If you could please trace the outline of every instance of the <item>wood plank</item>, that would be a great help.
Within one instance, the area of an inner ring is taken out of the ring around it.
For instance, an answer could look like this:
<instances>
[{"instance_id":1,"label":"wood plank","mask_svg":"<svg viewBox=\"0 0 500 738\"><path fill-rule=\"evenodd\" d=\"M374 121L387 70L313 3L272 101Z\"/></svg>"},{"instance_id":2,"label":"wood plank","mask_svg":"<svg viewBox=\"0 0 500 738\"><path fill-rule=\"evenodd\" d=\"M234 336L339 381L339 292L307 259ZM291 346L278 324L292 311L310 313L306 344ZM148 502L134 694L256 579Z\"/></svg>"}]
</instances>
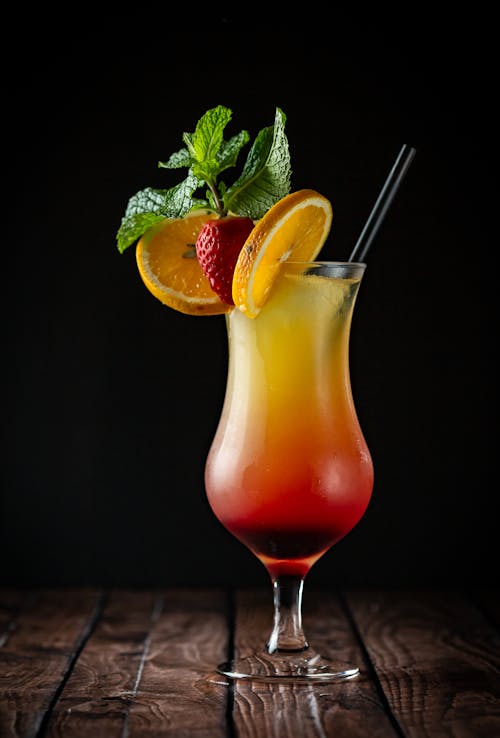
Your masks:
<instances>
[{"instance_id":1,"label":"wood plank","mask_svg":"<svg viewBox=\"0 0 500 738\"><path fill-rule=\"evenodd\" d=\"M165 594L163 611L152 628L148 653L135 697L131 705L127 725L128 736L146 738L226 738L226 721L227 689L211 682L211 675L217 663L226 659L228 650L227 599L223 591L211 590L169 590Z\"/></svg>"},{"instance_id":2,"label":"wood plank","mask_svg":"<svg viewBox=\"0 0 500 738\"><path fill-rule=\"evenodd\" d=\"M488 624L480 612L456 592L409 591L377 592L354 591L347 594L347 601L393 713L405 735L411 738L490 738L500 735L500 643L497 632Z\"/></svg>"},{"instance_id":3,"label":"wood plank","mask_svg":"<svg viewBox=\"0 0 500 738\"><path fill-rule=\"evenodd\" d=\"M55 697L94 621L99 605L99 593L91 590L73 591L69 590L49 591L40 591L30 606L23 610L17 619L16 626L4 647L0 649L0 733L3 738L33 738L37 733Z\"/></svg>"},{"instance_id":4,"label":"wood plank","mask_svg":"<svg viewBox=\"0 0 500 738\"><path fill-rule=\"evenodd\" d=\"M94 738L120 738L124 733L129 708L135 693L147 652L149 634L161 606L161 599L155 592L148 592L119 590L113 592L107 601L95 630L83 649L53 711L45 733L48 738L80 738L88 735Z\"/></svg>"},{"instance_id":5,"label":"wood plank","mask_svg":"<svg viewBox=\"0 0 500 738\"><path fill-rule=\"evenodd\" d=\"M363 657L349 623L337 599L328 593L308 590L306 586L303 612L304 628L311 645L324 656L338 659L360 666L361 674L356 679L338 684L271 684L238 680L234 686L234 731L239 738L310 738L390 738L397 735L387 716L364 663ZM272 595L270 587L269 592L243 591L238 593L236 601L235 636L235 657L242 657L263 647L272 625Z\"/></svg>"}]
</instances>

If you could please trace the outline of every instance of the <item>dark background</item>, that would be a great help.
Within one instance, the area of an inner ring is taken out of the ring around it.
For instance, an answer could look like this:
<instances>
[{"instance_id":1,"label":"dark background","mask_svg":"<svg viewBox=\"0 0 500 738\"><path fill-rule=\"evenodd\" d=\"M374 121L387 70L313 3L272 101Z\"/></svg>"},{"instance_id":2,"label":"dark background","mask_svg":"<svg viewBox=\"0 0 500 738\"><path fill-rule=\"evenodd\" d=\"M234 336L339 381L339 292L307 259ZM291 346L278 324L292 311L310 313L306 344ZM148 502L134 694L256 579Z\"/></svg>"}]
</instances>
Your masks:
<instances>
[{"instance_id":1,"label":"dark background","mask_svg":"<svg viewBox=\"0 0 500 738\"><path fill-rule=\"evenodd\" d=\"M128 17L63 16L64 32L51 30L51 18L18 19L12 28L19 51L4 61L4 183L4 366L5 432L0 518L0 555L3 583L21 585L97 584L126 585L262 584L268 580L261 564L220 526L207 505L203 485L203 466L223 401L227 355L224 318L190 318L164 307L148 293L139 278L132 249L119 256L114 238L129 197L146 186L171 187L178 173L156 169L156 163L182 146L181 137L209 107L225 103L235 112L227 136L245 128L253 135L273 122L276 105L285 110L293 167L292 188L314 187L332 200L335 225L322 257L347 258L402 143L414 144L418 153L371 251L354 318L351 357L352 380L359 417L374 459L376 479L372 504L358 527L316 564L308 579L315 584L474 584L490 581L497 565L494 481L496 394L493 310L495 287L494 234L488 230L489 213L498 211L496 181L493 171L495 78L488 20L459 14L441 20L420 6L420 15L387 17L354 8L351 17L303 13L296 22L243 11L245 22L220 13L160 19L143 8Z\"/></svg>"}]
</instances>

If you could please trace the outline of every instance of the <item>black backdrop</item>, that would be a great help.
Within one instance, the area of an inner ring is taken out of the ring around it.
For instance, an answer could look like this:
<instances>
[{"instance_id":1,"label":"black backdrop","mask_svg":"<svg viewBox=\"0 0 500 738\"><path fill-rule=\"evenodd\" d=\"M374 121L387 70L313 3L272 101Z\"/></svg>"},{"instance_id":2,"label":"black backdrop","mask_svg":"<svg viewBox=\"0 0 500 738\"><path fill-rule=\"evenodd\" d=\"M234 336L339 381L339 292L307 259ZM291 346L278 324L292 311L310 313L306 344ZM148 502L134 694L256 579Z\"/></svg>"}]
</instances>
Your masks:
<instances>
[{"instance_id":1,"label":"black backdrop","mask_svg":"<svg viewBox=\"0 0 500 738\"><path fill-rule=\"evenodd\" d=\"M161 20L144 10L106 23L96 17L61 18L64 32L50 31L46 15L13 25L18 51L5 61L4 160L9 161L4 214L5 433L0 528L3 583L28 585L89 584L124 585L260 584L267 581L264 567L217 523L203 495L203 464L222 404L227 357L224 318L190 318L165 308L146 291L138 276L132 249L119 256L114 237L129 196L145 186L171 187L175 173L158 170L155 164L182 145L181 137L209 107L224 103L235 111L229 134L246 127L252 134L272 123L276 104L285 111L293 166L292 187L314 187L332 200L335 223L323 257L346 259L402 143L414 144L418 154L371 250L352 329L351 368L358 413L375 462L376 480L372 505L357 528L317 563L309 578L315 584L479 583L490 580L495 566L494 418L496 401L494 303L493 240L487 229L488 214L497 209L491 164L494 86L487 18L479 22L459 15L440 21L430 13L409 19L372 17L311 17L292 23L249 14L245 24L229 16Z\"/></svg>"}]
</instances>

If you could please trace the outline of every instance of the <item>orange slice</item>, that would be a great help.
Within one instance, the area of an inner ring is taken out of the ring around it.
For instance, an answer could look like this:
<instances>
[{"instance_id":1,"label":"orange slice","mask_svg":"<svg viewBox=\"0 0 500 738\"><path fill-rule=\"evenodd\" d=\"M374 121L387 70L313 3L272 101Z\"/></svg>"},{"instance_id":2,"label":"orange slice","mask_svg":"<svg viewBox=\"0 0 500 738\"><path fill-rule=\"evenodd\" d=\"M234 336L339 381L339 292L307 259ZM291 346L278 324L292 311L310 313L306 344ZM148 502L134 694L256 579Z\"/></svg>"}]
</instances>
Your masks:
<instances>
[{"instance_id":1,"label":"orange slice","mask_svg":"<svg viewBox=\"0 0 500 738\"><path fill-rule=\"evenodd\" d=\"M302 189L288 195L276 203L257 223L247 239L239 255L233 276L233 299L236 306L249 317L256 317L265 303L272 287L285 261L313 261L320 251L330 231L332 219L332 208L329 200L314 190Z\"/></svg>"},{"instance_id":2,"label":"orange slice","mask_svg":"<svg viewBox=\"0 0 500 738\"><path fill-rule=\"evenodd\" d=\"M222 302L212 289L199 264L194 247L199 233L204 223L216 217L215 213L208 211L195 211L191 214L179 219L166 219L146 232L136 246L136 259L141 278L150 292L163 303L181 312L191 315L213 315L227 312L232 306Z\"/></svg>"}]
</instances>

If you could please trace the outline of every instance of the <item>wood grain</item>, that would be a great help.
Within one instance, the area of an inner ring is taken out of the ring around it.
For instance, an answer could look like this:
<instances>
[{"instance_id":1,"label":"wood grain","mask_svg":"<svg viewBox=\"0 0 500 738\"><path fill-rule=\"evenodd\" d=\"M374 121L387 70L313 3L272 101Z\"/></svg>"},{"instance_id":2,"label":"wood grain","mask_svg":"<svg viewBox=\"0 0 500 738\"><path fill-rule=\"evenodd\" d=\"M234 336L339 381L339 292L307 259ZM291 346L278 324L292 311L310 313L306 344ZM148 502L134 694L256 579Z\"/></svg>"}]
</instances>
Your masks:
<instances>
[{"instance_id":1,"label":"wood grain","mask_svg":"<svg viewBox=\"0 0 500 738\"><path fill-rule=\"evenodd\" d=\"M347 602L388 701L404 735L413 738L497 738L500 734L500 645L498 634L476 608L455 592L366 591L348 593Z\"/></svg>"},{"instance_id":2,"label":"wood grain","mask_svg":"<svg viewBox=\"0 0 500 738\"><path fill-rule=\"evenodd\" d=\"M95 616L99 601L99 593L91 590L68 591L40 591L27 608L21 610L5 644L0 650L0 735L4 738L33 738L38 732L56 694L66 676Z\"/></svg>"},{"instance_id":3,"label":"wood grain","mask_svg":"<svg viewBox=\"0 0 500 738\"><path fill-rule=\"evenodd\" d=\"M339 684L289 685L239 681L231 684L215 676L215 666L229 657L232 619L226 596L219 590L114 591L103 605L102 594L94 590L0 591L0 735L4 738L268 738L497 738L500 734L500 640L497 626L498 596L491 590L483 590L468 598L456 592L359 590L348 592L345 599L305 588L304 623L309 642L322 654L361 666L360 678ZM240 591L234 599L234 655L245 655L263 646L272 626L272 595L270 591Z\"/></svg>"},{"instance_id":4,"label":"wood grain","mask_svg":"<svg viewBox=\"0 0 500 738\"><path fill-rule=\"evenodd\" d=\"M95 630L83 649L54 709L47 727L46 735L51 738L77 738L88 735L94 738L120 738L124 733L128 712L137 688L147 650L149 633L160 608L161 598L153 592L116 591L110 595Z\"/></svg>"},{"instance_id":5,"label":"wood grain","mask_svg":"<svg viewBox=\"0 0 500 738\"><path fill-rule=\"evenodd\" d=\"M140 682L128 716L127 729L129 737L154 738L226 738L226 723L227 689L212 682L210 678L217 664L227 658L228 636L226 596L222 591L201 589L197 591L179 590L167 591L164 596L164 606L151 631L148 652Z\"/></svg>"},{"instance_id":6,"label":"wood grain","mask_svg":"<svg viewBox=\"0 0 500 738\"><path fill-rule=\"evenodd\" d=\"M376 689L369 679L358 644L349 624L336 598L324 593L306 592L304 599L304 623L306 634L312 646L324 656L339 659L360 666L361 674L357 679L339 684L291 685L276 685L240 680L234 684L234 712L233 717L235 734L240 738L342 738L389 738L396 735L380 701ZM245 657L256 648L262 648L270 632L272 617L272 598L270 590L267 596L259 592L239 592L236 601L235 636L235 657Z\"/></svg>"}]
</instances>

